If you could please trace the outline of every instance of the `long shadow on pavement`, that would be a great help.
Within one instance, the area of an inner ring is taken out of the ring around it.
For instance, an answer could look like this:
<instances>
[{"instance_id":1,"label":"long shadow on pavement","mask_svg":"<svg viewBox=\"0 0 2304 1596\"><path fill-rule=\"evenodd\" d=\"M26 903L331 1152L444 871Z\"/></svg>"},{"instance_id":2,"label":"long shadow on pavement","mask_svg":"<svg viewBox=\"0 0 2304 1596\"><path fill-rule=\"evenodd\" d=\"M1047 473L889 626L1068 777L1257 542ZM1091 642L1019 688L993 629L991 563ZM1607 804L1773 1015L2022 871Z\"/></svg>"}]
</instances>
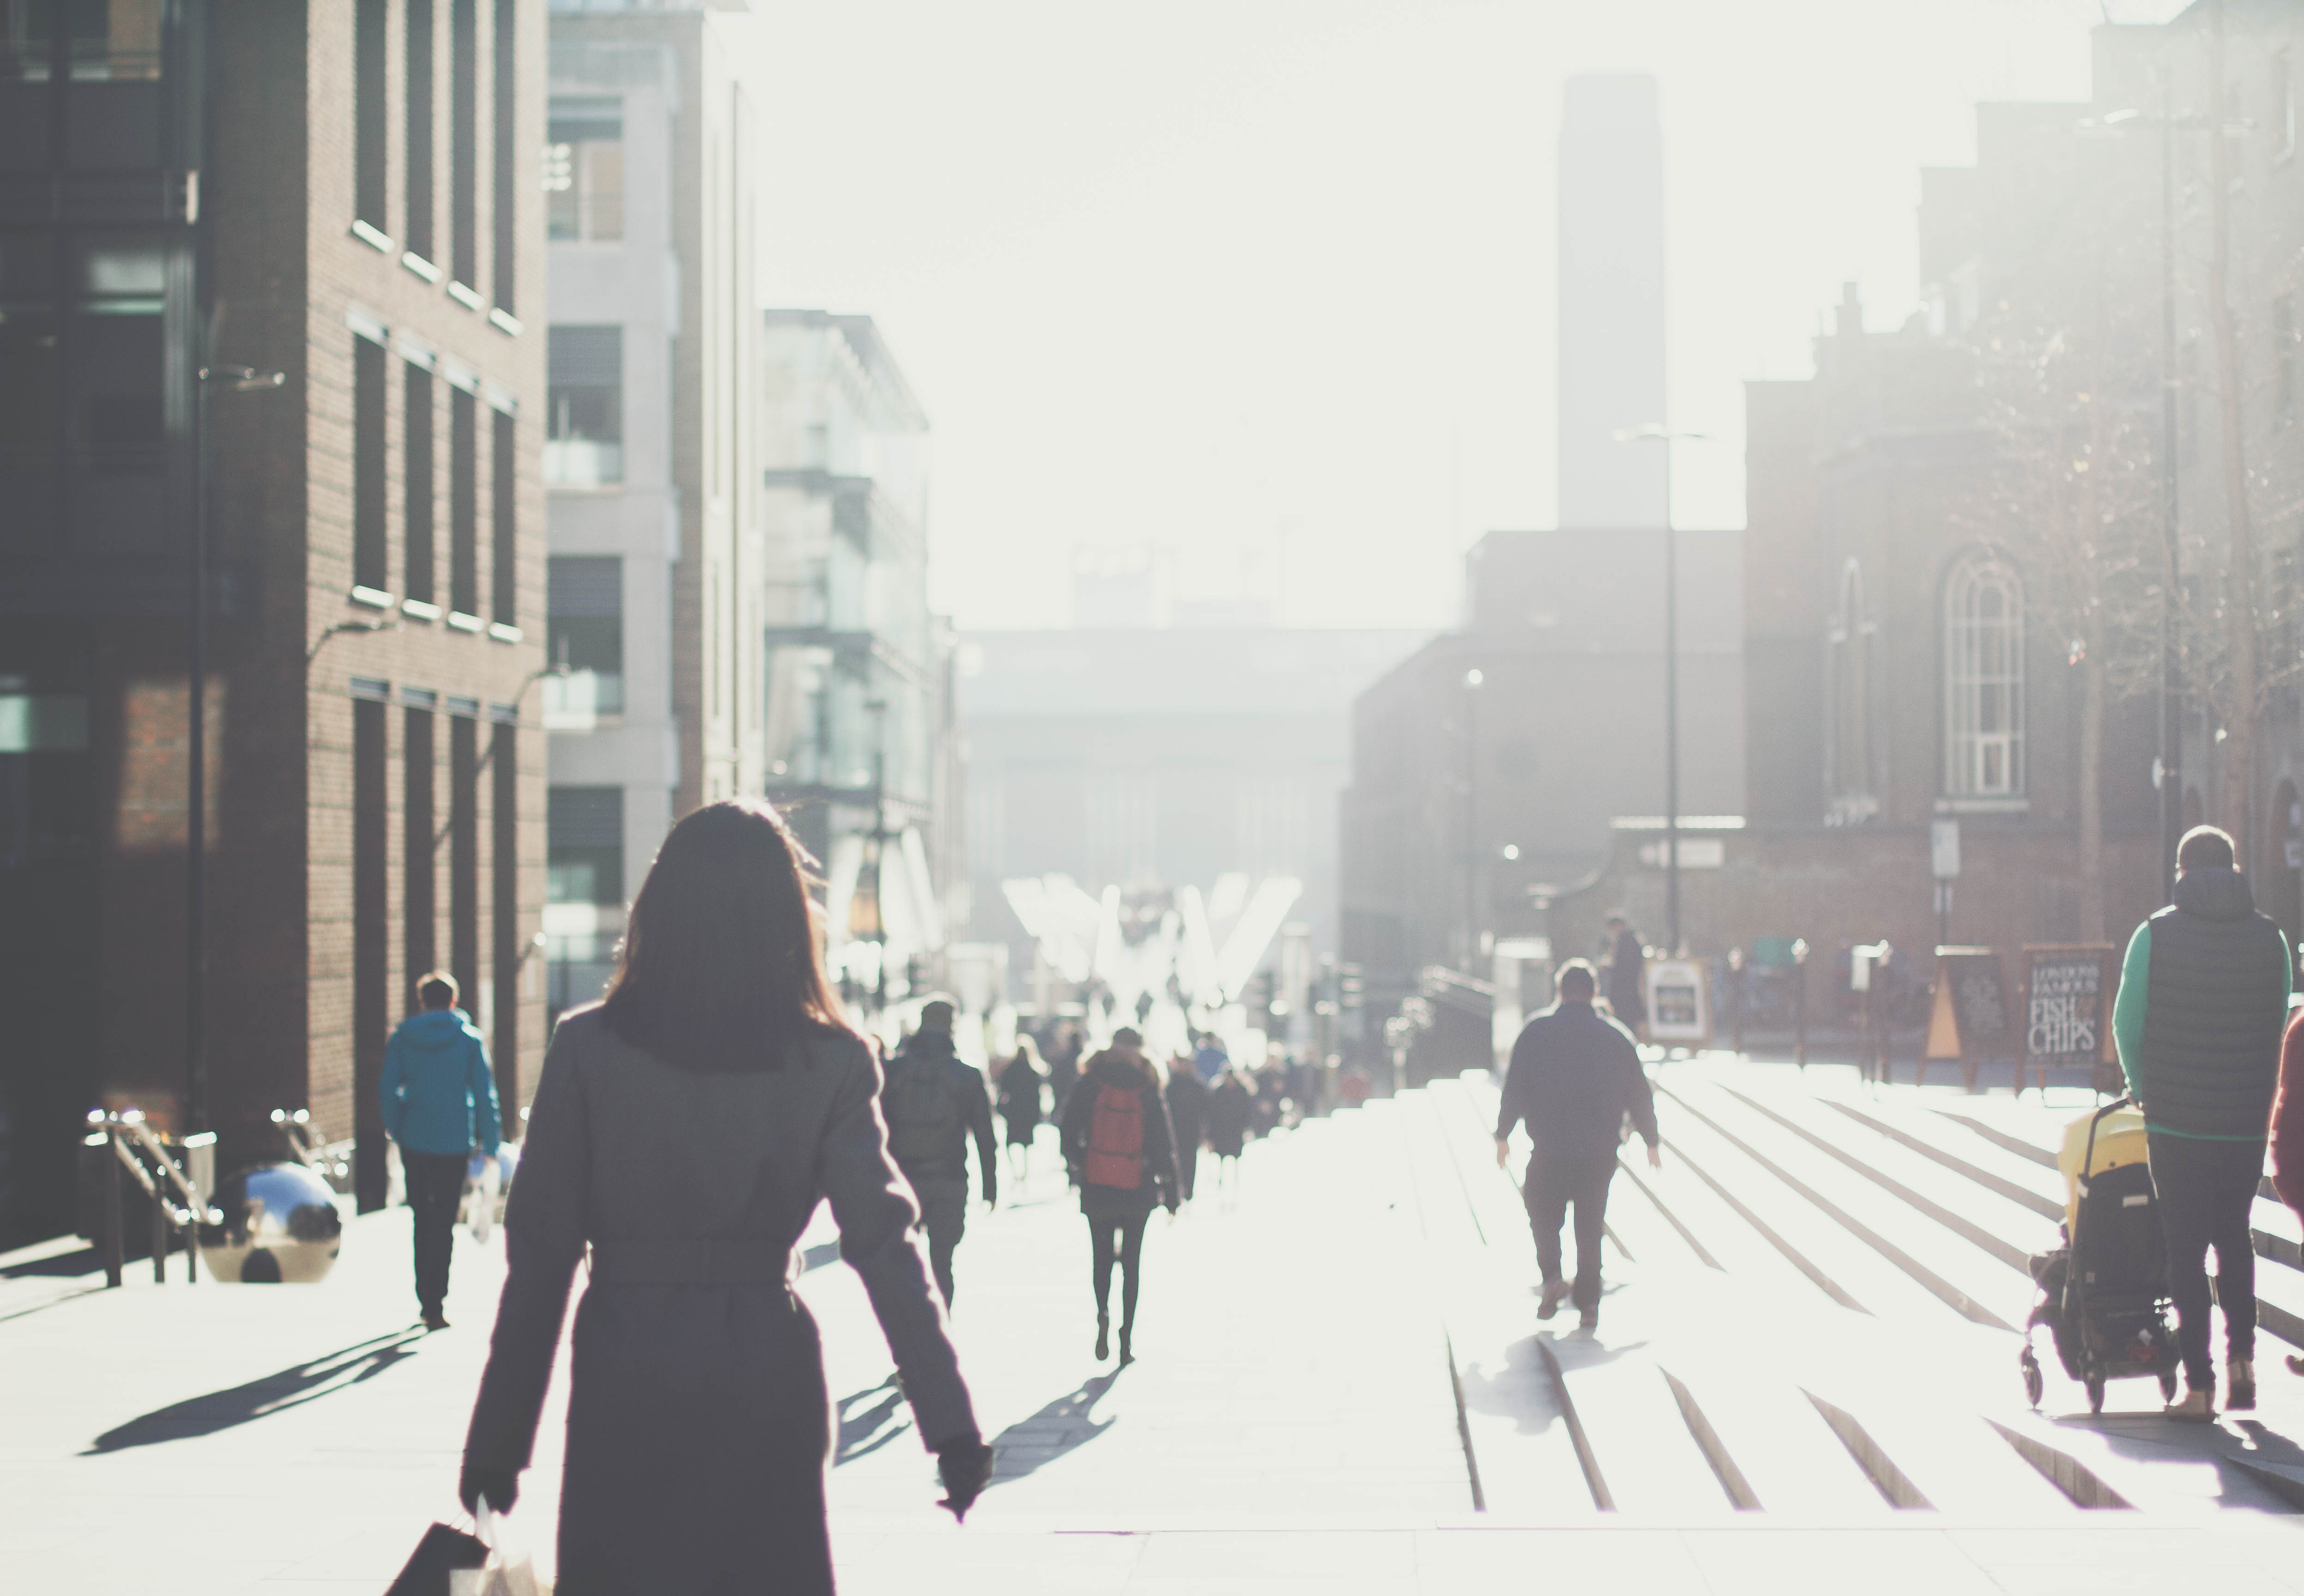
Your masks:
<instances>
[{"instance_id":1,"label":"long shadow on pavement","mask_svg":"<svg viewBox=\"0 0 2304 1596\"><path fill-rule=\"evenodd\" d=\"M13 1279L39 1277L71 1278L92 1274L103 1269L103 1258L97 1249L92 1245L0 1269L0 1279ZM142 1261L148 1262L148 1252Z\"/></svg>"},{"instance_id":2,"label":"long shadow on pavement","mask_svg":"<svg viewBox=\"0 0 2304 1596\"><path fill-rule=\"evenodd\" d=\"M1118 1370L1089 1379L1075 1391L1048 1403L1031 1415L1005 1428L993 1441L997 1456L993 1484L1021 1479L1101 1435L1117 1420L1095 1421L1092 1409L1120 1377Z\"/></svg>"},{"instance_id":3,"label":"long shadow on pavement","mask_svg":"<svg viewBox=\"0 0 2304 1596\"><path fill-rule=\"evenodd\" d=\"M2304 1505L2304 1447L2256 1419L2230 1419L2246 1433L2246 1442L2222 1425L2181 1424L2152 1413L2114 1413L2098 1415L2068 1414L2052 1416L2051 1422L2060 1428L2094 1432L2117 1455L2147 1464L2183 1461L2211 1464L2219 1474L2216 1505L2227 1508L2292 1514Z\"/></svg>"},{"instance_id":4,"label":"long shadow on pavement","mask_svg":"<svg viewBox=\"0 0 2304 1596\"><path fill-rule=\"evenodd\" d=\"M836 1411L839 1419L838 1438L834 1464L835 1468L878 1450L911 1427L903 1412L903 1393L894 1373L880 1384L837 1400Z\"/></svg>"},{"instance_id":5,"label":"long shadow on pavement","mask_svg":"<svg viewBox=\"0 0 2304 1596\"><path fill-rule=\"evenodd\" d=\"M97 1437L84 1455L108 1453L141 1446L208 1436L318 1399L346 1387L370 1380L412 1354L411 1346L425 1332L412 1329L372 1339L239 1386L199 1396L144 1414Z\"/></svg>"}]
</instances>

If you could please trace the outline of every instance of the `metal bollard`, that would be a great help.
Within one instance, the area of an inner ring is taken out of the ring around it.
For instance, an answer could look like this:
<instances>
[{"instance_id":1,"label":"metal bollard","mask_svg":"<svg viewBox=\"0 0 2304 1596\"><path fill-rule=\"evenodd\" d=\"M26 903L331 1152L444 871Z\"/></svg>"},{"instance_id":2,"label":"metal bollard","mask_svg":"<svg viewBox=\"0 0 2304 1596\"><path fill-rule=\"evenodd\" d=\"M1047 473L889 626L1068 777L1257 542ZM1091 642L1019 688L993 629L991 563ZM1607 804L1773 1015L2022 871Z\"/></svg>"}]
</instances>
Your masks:
<instances>
[{"instance_id":1,"label":"metal bollard","mask_svg":"<svg viewBox=\"0 0 2304 1596\"><path fill-rule=\"evenodd\" d=\"M1803 1072L1808 1060L1808 990L1805 970L1808 949L1804 938L1795 940L1792 950L1794 961L1796 1040L1796 1065Z\"/></svg>"},{"instance_id":2,"label":"metal bollard","mask_svg":"<svg viewBox=\"0 0 2304 1596\"><path fill-rule=\"evenodd\" d=\"M155 1180L150 1204L151 1248L156 1284L166 1284L167 1258L171 1244L165 1186L162 1181Z\"/></svg>"},{"instance_id":3,"label":"metal bollard","mask_svg":"<svg viewBox=\"0 0 2304 1596\"><path fill-rule=\"evenodd\" d=\"M123 1284L124 1246L122 1179L123 1172L118 1163L115 1135L108 1126L106 1132L106 1155L103 1161L103 1245L107 1288L118 1288Z\"/></svg>"}]
</instances>

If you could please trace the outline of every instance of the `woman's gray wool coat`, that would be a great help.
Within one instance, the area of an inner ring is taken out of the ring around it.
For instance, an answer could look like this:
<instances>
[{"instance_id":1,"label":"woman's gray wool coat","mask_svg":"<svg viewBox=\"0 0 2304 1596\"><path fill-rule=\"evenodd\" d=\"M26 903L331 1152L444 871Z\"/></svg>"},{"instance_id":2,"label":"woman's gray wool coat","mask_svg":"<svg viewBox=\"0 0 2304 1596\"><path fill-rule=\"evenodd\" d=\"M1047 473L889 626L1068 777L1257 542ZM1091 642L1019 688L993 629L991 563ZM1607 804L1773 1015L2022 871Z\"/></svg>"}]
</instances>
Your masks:
<instances>
[{"instance_id":1,"label":"woman's gray wool coat","mask_svg":"<svg viewBox=\"0 0 2304 1596\"><path fill-rule=\"evenodd\" d=\"M829 1592L833 1588L823 1495L831 1433L817 1331L791 1288L794 1244L821 1198L830 1200L844 1259L860 1273L894 1356L922 1438L930 1445L976 1433L975 1418L916 1227L915 1201L887 1153L876 1057L858 1037L826 1028L800 1047L784 1068L733 1074L682 1072L623 1042L593 1006L563 1017L543 1068L505 1222L509 1269L465 1451L467 1464L517 1470L528 1464L574 1274L590 1249L588 1279L575 1318L558 1545L561 1596L618 1596L643 1592Z\"/></svg>"}]
</instances>

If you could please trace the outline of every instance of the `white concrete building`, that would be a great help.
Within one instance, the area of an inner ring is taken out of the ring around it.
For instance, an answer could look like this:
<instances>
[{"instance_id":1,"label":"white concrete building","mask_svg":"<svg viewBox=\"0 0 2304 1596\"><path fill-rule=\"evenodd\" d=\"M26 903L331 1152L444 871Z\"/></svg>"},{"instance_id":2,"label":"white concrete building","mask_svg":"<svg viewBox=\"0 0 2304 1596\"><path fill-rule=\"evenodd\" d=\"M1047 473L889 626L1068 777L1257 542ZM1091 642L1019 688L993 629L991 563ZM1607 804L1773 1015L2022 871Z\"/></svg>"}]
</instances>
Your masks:
<instances>
[{"instance_id":1,"label":"white concrete building","mask_svg":"<svg viewBox=\"0 0 2304 1596\"><path fill-rule=\"evenodd\" d=\"M545 470L549 497L550 660L569 672L545 683L550 747L550 887L546 921L554 1012L597 995L632 896L672 821L702 802L761 788L761 520L758 454L753 88L744 79L743 1L632 6L563 2L553 6L546 167L549 247L549 387Z\"/></svg>"}]
</instances>

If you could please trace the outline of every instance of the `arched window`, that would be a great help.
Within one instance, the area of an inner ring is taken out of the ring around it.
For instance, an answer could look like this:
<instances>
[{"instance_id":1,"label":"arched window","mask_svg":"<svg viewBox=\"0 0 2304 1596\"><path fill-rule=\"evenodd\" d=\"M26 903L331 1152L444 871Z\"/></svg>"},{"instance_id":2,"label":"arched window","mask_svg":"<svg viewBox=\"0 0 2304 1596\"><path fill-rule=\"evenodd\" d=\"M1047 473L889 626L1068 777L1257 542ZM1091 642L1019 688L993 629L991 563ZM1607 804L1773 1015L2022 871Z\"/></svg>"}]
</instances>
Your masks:
<instances>
[{"instance_id":1,"label":"arched window","mask_svg":"<svg viewBox=\"0 0 2304 1596\"><path fill-rule=\"evenodd\" d=\"M1875 627L1866 615L1860 567L1852 558L1844 567L1839 608L1829 634L1831 649L1831 717L1828 727L1829 822L1834 824L1859 824L1877 813L1878 802L1874 776L1871 673Z\"/></svg>"},{"instance_id":2,"label":"arched window","mask_svg":"<svg viewBox=\"0 0 2304 1596\"><path fill-rule=\"evenodd\" d=\"M1945 788L1954 797L2014 797L2024 793L2023 672L2023 600L2020 577L2013 566L1995 556L1978 553L1963 557L1949 575L1944 596Z\"/></svg>"}]
</instances>

